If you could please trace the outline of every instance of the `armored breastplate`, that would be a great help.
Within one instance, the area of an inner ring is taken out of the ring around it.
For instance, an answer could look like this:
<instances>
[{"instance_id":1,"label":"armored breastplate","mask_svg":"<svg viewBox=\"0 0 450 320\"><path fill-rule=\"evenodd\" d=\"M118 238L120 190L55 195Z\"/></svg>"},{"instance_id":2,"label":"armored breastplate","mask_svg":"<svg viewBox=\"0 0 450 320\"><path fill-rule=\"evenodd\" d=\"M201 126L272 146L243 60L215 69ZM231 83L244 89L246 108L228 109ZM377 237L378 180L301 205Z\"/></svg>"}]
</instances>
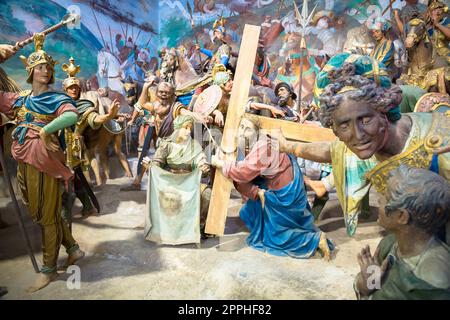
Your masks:
<instances>
[{"instance_id":1,"label":"armored breastplate","mask_svg":"<svg viewBox=\"0 0 450 320\"><path fill-rule=\"evenodd\" d=\"M366 174L366 177L380 194L384 194L386 190L386 184L389 176L389 172L404 164L410 167L429 169L433 155L434 149L448 145L450 142L450 117L444 113L434 112L433 115L431 127L427 135L424 139L414 139L410 142L410 146L407 150L384 161L378 164L376 167Z\"/></svg>"}]
</instances>

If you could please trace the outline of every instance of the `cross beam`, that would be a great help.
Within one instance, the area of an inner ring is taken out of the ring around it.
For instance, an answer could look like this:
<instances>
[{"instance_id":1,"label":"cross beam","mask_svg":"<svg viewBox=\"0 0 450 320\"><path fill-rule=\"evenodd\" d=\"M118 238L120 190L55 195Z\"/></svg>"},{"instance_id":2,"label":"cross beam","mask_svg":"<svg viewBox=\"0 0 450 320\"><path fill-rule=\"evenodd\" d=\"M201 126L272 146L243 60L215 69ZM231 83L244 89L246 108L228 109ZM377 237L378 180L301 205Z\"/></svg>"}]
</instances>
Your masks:
<instances>
[{"instance_id":1,"label":"cross beam","mask_svg":"<svg viewBox=\"0 0 450 320\"><path fill-rule=\"evenodd\" d=\"M324 128L307 124L302 124L295 122L271 118L250 114L245 114L245 118L256 119L259 123L262 129L268 131L278 129L282 129L283 135L289 140L299 141L306 142L330 142L335 141L336 137L331 129Z\"/></svg>"}]
</instances>

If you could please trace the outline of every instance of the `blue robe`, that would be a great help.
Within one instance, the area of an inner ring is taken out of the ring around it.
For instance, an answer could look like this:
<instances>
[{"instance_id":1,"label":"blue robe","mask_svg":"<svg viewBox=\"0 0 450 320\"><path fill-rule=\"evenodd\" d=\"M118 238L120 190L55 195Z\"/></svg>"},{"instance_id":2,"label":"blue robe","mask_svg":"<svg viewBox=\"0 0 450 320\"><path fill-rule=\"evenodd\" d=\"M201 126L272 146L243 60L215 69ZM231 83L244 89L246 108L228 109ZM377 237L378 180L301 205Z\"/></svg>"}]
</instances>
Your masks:
<instances>
[{"instance_id":1,"label":"blue robe","mask_svg":"<svg viewBox=\"0 0 450 320\"><path fill-rule=\"evenodd\" d=\"M303 176L296 160L292 155L289 155L293 168L294 177L292 182L279 190L266 190L265 195L265 207L263 211L260 199L255 201L250 199L247 202L242 208L239 215L251 232L247 239L247 244L255 249L279 256L289 256L297 258L308 258L314 255L317 249L319 243L321 232L314 224L314 217L311 213L310 207L307 201L307 194L304 185ZM259 187L265 189L263 178Z\"/></svg>"}]
</instances>

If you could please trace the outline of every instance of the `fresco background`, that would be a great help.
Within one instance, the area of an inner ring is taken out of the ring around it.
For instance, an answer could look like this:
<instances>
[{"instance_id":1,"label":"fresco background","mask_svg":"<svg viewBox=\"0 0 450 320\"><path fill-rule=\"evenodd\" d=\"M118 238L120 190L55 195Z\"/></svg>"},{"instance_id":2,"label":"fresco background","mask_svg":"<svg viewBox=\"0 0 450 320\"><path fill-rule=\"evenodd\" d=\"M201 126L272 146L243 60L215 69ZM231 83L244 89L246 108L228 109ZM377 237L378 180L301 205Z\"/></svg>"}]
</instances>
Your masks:
<instances>
[{"instance_id":1,"label":"fresco background","mask_svg":"<svg viewBox=\"0 0 450 320\"><path fill-rule=\"evenodd\" d=\"M261 25L268 14L267 21L279 20L283 21L293 16L293 0L163 0L159 1L141 0L132 2L115 0L47 0L38 2L30 0L0 0L0 42L12 44L23 39L60 21L68 10L78 10L81 15L81 24L79 29L71 29L63 28L47 37L45 48L61 65L73 56L81 67L80 78L93 79L98 71L97 56L100 50L108 50L122 63L132 55L146 62L144 71L155 70L157 61L158 49L164 46L171 47L182 45L189 49L195 43L194 32L202 46L211 47L212 25L216 18L221 15L227 18L227 32L233 48L237 53L244 23ZM365 21L375 11L374 7L384 8L390 0L351 0L347 1L319 0L309 2L310 11L316 4L318 9L333 9L337 15L349 16L348 24L343 32ZM275 41L266 49L271 65L271 78L275 78L277 70L282 61L278 55L287 31L285 27ZM17 55L1 66L23 87L27 87L25 81L26 73ZM60 86L65 76L58 65L56 72L56 87ZM34 48L30 44L19 53L27 56ZM401 7L404 2L397 0L393 7ZM296 0L301 10L303 1ZM390 17L390 10L384 15ZM192 29L191 21L196 25ZM124 50L128 47L134 49Z\"/></svg>"}]
</instances>

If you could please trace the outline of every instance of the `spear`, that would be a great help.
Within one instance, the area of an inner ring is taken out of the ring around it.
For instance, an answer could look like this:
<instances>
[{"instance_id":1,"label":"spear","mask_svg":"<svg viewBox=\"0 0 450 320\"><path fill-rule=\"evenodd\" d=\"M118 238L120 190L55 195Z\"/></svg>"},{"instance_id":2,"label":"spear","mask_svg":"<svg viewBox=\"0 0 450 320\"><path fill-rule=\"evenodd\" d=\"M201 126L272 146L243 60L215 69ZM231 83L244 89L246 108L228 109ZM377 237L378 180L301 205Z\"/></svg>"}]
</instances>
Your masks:
<instances>
[{"instance_id":1,"label":"spear","mask_svg":"<svg viewBox=\"0 0 450 320\"><path fill-rule=\"evenodd\" d=\"M389 5L385 8L380 17L383 17L386 12L390 9L392 9L392 6L396 0L390 0L390 1Z\"/></svg>"},{"instance_id":2,"label":"spear","mask_svg":"<svg viewBox=\"0 0 450 320\"><path fill-rule=\"evenodd\" d=\"M110 44L111 42L111 53L114 54L114 48L113 44L112 37L111 27L109 25Z\"/></svg>"},{"instance_id":3,"label":"spear","mask_svg":"<svg viewBox=\"0 0 450 320\"><path fill-rule=\"evenodd\" d=\"M147 48L152 38L152 36L150 36L148 41L147 42L145 46L145 48Z\"/></svg>"},{"instance_id":4,"label":"spear","mask_svg":"<svg viewBox=\"0 0 450 320\"><path fill-rule=\"evenodd\" d=\"M103 45L106 51L107 46L100 28L97 18L93 9L92 7L91 9L94 16L94 18L96 22L97 27L100 33L101 38L103 43Z\"/></svg>"},{"instance_id":5,"label":"spear","mask_svg":"<svg viewBox=\"0 0 450 320\"><path fill-rule=\"evenodd\" d=\"M317 5L313 9L309 15L308 12L308 0L303 1L302 13L300 14L299 10L295 1L293 0L296 18L301 27L300 54L300 63L299 70L300 68L299 77L299 85L298 94L297 107L296 107L299 112L302 100L302 96L303 74L304 54L306 47L306 42L304 37L306 28L310 22Z\"/></svg>"},{"instance_id":6,"label":"spear","mask_svg":"<svg viewBox=\"0 0 450 320\"><path fill-rule=\"evenodd\" d=\"M139 37L142 30L143 29L140 29L134 42L137 46L137 42Z\"/></svg>"},{"instance_id":7,"label":"spear","mask_svg":"<svg viewBox=\"0 0 450 320\"><path fill-rule=\"evenodd\" d=\"M187 7L189 14L191 22L191 26L193 31L194 37L195 40L197 45L201 45L199 43L197 34L194 28L195 24L194 25L193 13L192 9L190 5L189 1L187 1ZM198 52L199 60L200 60L201 72L203 75L203 63L202 59L201 54L202 53Z\"/></svg>"}]
</instances>

